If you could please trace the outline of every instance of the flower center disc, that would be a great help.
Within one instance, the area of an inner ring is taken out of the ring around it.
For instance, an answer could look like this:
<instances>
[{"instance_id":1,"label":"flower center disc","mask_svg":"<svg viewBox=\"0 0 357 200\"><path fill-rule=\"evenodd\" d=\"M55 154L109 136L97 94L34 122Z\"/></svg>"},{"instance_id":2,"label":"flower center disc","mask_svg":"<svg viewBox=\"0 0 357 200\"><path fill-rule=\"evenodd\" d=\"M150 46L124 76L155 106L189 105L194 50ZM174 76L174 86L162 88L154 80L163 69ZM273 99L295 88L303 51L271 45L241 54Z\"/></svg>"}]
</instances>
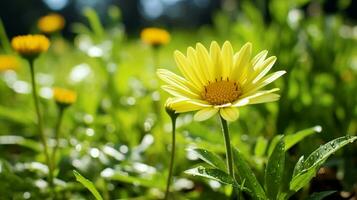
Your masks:
<instances>
[{"instance_id":1,"label":"flower center disc","mask_svg":"<svg viewBox=\"0 0 357 200\"><path fill-rule=\"evenodd\" d=\"M221 80L219 81L213 82L208 84L205 88L205 89L202 94L202 98L210 103L214 105L220 105L228 103L231 103L238 99L238 98L241 93L241 91L239 85L235 82L227 80Z\"/></svg>"}]
</instances>

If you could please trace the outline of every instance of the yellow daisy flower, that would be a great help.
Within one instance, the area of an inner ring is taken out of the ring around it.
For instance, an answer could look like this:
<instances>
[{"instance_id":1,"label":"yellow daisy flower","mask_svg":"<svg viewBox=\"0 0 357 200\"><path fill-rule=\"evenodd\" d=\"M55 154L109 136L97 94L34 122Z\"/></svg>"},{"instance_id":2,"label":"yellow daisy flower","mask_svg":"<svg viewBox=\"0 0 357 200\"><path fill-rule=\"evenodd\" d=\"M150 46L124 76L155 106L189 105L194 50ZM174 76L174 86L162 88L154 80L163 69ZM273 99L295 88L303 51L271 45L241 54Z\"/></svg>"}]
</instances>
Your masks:
<instances>
[{"instance_id":1,"label":"yellow daisy flower","mask_svg":"<svg viewBox=\"0 0 357 200\"><path fill-rule=\"evenodd\" d=\"M234 53L230 42L226 41L223 45L222 50L216 41L211 43L209 52L202 44L197 43L196 49L189 47L187 50L187 56L178 51L174 52L175 61L179 69L183 76L179 76L172 72L165 69L159 69L157 73L160 79L168 84L161 87L175 97L170 102L170 107L178 113L197 111L194 116L194 120L202 121L207 119L218 113L227 121L233 121L237 119L239 115L238 108L250 104L255 104L275 101L279 99L280 95L273 93L280 89L260 90L287 72L279 71L266 75L274 64L276 60L276 56L266 58L268 51L264 50L251 59L251 55L252 47L251 43L246 43L238 52Z\"/></svg>"},{"instance_id":2,"label":"yellow daisy flower","mask_svg":"<svg viewBox=\"0 0 357 200\"><path fill-rule=\"evenodd\" d=\"M56 102L57 103L61 105L69 105L73 104L76 100L77 99L77 95L75 91L70 90L62 88L56 88L58 87L54 88L53 89L53 97Z\"/></svg>"},{"instance_id":3,"label":"yellow daisy flower","mask_svg":"<svg viewBox=\"0 0 357 200\"><path fill-rule=\"evenodd\" d=\"M149 45L156 46L164 45L168 43L170 40L170 36L169 32L163 29L157 28L146 28L142 30L141 35L141 40L145 43Z\"/></svg>"},{"instance_id":4,"label":"yellow daisy flower","mask_svg":"<svg viewBox=\"0 0 357 200\"><path fill-rule=\"evenodd\" d=\"M6 71L9 70L17 70L19 68L20 64L20 63L16 56L10 55L0 55L0 72Z\"/></svg>"},{"instance_id":5,"label":"yellow daisy flower","mask_svg":"<svg viewBox=\"0 0 357 200\"><path fill-rule=\"evenodd\" d=\"M65 24L65 19L61 15L53 13L42 17L39 19L37 25L39 29L40 30L44 33L50 34L61 30L64 28Z\"/></svg>"},{"instance_id":6,"label":"yellow daisy flower","mask_svg":"<svg viewBox=\"0 0 357 200\"><path fill-rule=\"evenodd\" d=\"M50 42L46 36L42 35L25 35L21 36L17 36L12 39L11 44L14 50L20 54L24 56L36 56L39 54L48 50L50 43Z\"/></svg>"}]
</instances>

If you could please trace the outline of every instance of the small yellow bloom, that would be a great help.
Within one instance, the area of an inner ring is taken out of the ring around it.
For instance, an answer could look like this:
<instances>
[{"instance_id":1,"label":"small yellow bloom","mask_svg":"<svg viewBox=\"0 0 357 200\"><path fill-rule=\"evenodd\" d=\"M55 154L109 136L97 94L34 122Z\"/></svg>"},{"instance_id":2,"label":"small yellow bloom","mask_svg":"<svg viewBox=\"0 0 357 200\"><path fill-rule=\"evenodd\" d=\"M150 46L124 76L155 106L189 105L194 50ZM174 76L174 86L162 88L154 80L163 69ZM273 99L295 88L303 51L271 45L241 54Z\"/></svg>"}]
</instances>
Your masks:
<instances>
[{"instance_id":1,"label":"small yellow bloom","mask_svg":"<svg viewBox=\"0 0 357 200\"><path fill-rule=\"evenodd\" d=\"M50 42L46 36L42 35L24 35L22 36L17 36L12 39L11 43L14 50L23 56L36 56L43 52L45 52L49 49Z\"/></svg>"},{"instance_id":2,"label":"small yellow bloom","mask_svg":"<svg viewBox=\"0 0 357 200\"><path fill-rule=\"evenodd\" d=\"M267 75L274 64L276 60L276 56L266 57L268 52L266 50L259 53L255 57L251 58L252 46L250 43L245 44L236 54L228 41L220 48L217 42L212 42L209 51L201 44L197 42L196 49L189 47L187 50L187 56L176 50L174 54L176 63L183 76L180 76L165 69L158 69L157 74L167 84L161 87L174 97L169 103L170 107L178 113L194 111L199 111L193 116L196 121L202 121L207 119L218 113L227 121L233 121L239 118L238 108L250 104L255 104L275 101L279 99L279 95L274 93L280 89L260 90L264 87L274 81L285 73L285 71L278 71Z\"/></svg>"},{"instance_id":3,"label":"small yellow bloom","mask_svg":"<svg viewBox=\"0 0 357 200\"><path fill-rule=\"evenodd\" d=\"M167 113L170 117L175 119L180 114L178 113L172 108L171 103L174 102L174 98L168 98L166 101L165 105L165 109Z\"/></svg>"},{"instance_id":4,"label":"small yellow bloom","mask_svg":"<svg viewBox=\"0 0 357 200\"><path fill-rule=\"evenodd\" d=\"M70 90L62 88L56 88L58 87L54 88L53 89L53 97L56 102L57 103L61 105L69 105L73 104L76 100L77 99L77 95L75 91Z\"/></svg>"},{"instance_id":5,"label":"small yellow bloom","mask_svg":"<svg viewBox=\"0 0 357 200\"><path fill-rule=\"evenodd\" d=\"M141 40L145 43L149 45L156 46L164 45L168 43L170 40L170 36L169 32L163 29L157 28L146 28L142 30L141 35Z\"/></svg>"},{"instance_id":6,"label":"small yellow bloom","mask_svg":"<svg viewBox=\"0 0 357 200\"><path fill-rule=\"evenodd\" d=\"M39 19L37 25L39 29L40 30L44 33L50 34L61 30L64 28L65 24L65 19L61 15L53 13L42 17Z\"/></svg>"},{"instance_id":7,"label":"small yellow bloom","mask_svg":"<svg viewBox=\"0 0 357 200\"><path fill-rule=\"evenodd\" d=\"M20 63L16 56L10 55L0 55L0 72L2 72L8 70L17 70L19 68L20 64Z\"/></svg>"}]
</instances>

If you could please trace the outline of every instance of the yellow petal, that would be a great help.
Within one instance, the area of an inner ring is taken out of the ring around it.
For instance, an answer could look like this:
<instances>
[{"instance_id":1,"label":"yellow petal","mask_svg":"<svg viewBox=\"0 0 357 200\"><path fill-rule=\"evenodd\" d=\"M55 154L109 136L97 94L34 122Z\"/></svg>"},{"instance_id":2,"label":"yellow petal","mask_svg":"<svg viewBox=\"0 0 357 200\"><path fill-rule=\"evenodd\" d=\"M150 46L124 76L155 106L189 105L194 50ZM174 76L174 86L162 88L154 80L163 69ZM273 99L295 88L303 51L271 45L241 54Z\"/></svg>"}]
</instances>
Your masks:
<instances>
[{"instance_id":1,"label":"yellow petal","mask_svg":"<svg viewBox=\"0 0 357 200\"><path fill-rule=\"evenodd\" d=\"M197 88L197 90L201 91L203 88L203 86L199 80L196 76L190 63L182 53L178 51L175 51L174 54L175 61L179 69L186 79L192 82Z\"/></svg>"},{"instance_id":2,"label":"yellow petal","mask_svg":"<svg viewBox=\"0 0 357 200\"><path fill-rule=\"evenodd\" d=\"M182 77L168 70L164 69L158 69L157 72L158 77L162 80L170 85L178 85L182 88L188 89L197 94L201 93L197 90L197 89L193 84Z\"/></svg>"},{"instance_id":3,"label":"yellow petal","mask_svg":"<svg viewBox=\"0 0 357 200\"><path fill-rule=\"evenodd\" d=\"M201 67L205 73L207 79L212 82L215 78L214 73L214 66L211 58L207 50L201 43L197 43L196 48L197 58L201 66Z\"/></svg>"},{"instance_id":4,"label":"yellow petal","mask_svg":"<svg viewBox=\"0 0 357 200\"><path fill-rule=\"evenodd\" d=\"M244 99L240 99L234 102L232 106L235 107L241 107L249 104L249 99L247 98L242 98Z\"/></svg>"},{"instance_id":5,"label":"yellow petal","mask_svg":"<svg viewBox=\"0 0 357 200\"><path fill-rule=\"evenodd\" d=\"M269 94L265 94L254 98L252 98L249 100L249 104L255 104L271 102L279 100L280 96L279 94L271 93L267 93Z\"/></svg>"},{"instance_id":6,"label":"yellow petal","mask_svg":"<svg viewBox=\"0 0 357 200\"><path fill-rule=\"evenodd\" d=\"M188 47L187 52L187 59L191 62L191 66L195 75L199 81L200 81L202 85L206 85L208 82L208 81L205 75L204 69L202 69L200 63L199 63L196 55L196 51L191 47Z\"/></svg>"},{"instance_id":7,"label":"yellow petal","mask_svg":"<svg viewBox=\"0 0 357 200\"><path fill-rule=\"evenodd\" d=\"M256 83L257 82L267 74L270 70L276 61L277 58L275 56L271 56L273 57L270 57L263 62L260 66L256 66L259 68L257 68L257 72L259 72L259 73L255 78L253 81L253 83Z\"/></svg>"},{"instance_id":8,"label":"yellow petal","mask_svg":"<svg viewBox=\"0 0 357 200\"><path fill-rule=\"evenodd\" d=\"M188 89L182 88L180 86L176 85L164 85L160 87L170 94L177 97L181 97L193 99L197 99L201 96L195 93L194 93Z\"/></svg>"},{"instance_id":9,"label":"yellow petal","mask_svg":"<svg viewBox=\"0 0 357 200\"><path fill-rule=\"evenodd\" d=\"M228 108L224 108L220 109L220 114L225 120L229 121L233 121L237 120L239 116L239 112L237 108L231 107L226 107Z\"/></svg>"},{"instance_id":10,"label":"yellow petal","mask_svg":"<svg viewBox=\"0 0 357 200\"><path fill-rule=\"evenodd\" d=\"M246 68L249 67L249 63L251 55L252 49L252 44L250 43L246 43L239 51L239 52L235 54L234 59L234 68L232 74L233 79L236 80L240 80L245 71L247 71Z\"/></svg>"},{"instance_id":11,"label":"yellow petal","mask_svg":"<svg viewBox=\"0 0 357 200\"><path fill-rule=\"evenodd\" d=\"M260 96L271 93L276 92L280 90L279 88L272 88L274 89L266 90L258 91L247 93L243 95L242 95L240 100L247 99L250 101L250 99L253 99Z\"/></svg>"},{"instance_id":12,"label":"yellow petal","mask_svg":"<svg viewBox=\"0 0 357 200\"><path fill-rule=\"evenodd\" d=\"M217 42L215 41L213 41L210 46L210 55L213 63L214 73L215 77L213 78L220 79L222 76L222 66L221 57L220 48Z\"/></svg>"},{"instance_id":13,"label":"yellow petal","mask_svg":"<svg viewBox=\"0 0 357 200\"><path fill-rule=\"evenodd\" d=\"M265 59L268 53L268 52L267 50L263 50L254 57L251 62L253 66L256 66L259 62L263 62Z\"/></svg>"},{"instance_id":14,"label":"yellow petal","mask_svg":"<svg viewBox=\"0 0 357 200\"><path fill-rule=\"evenodd\" d=\"M195 113L194 118L195 121L203 121L208 119L217 113L219 109L217 108L207 108L205 109L199 110L199 111Z\"/></svg>"},{"instance_id":15,"label":"yellow petal","mask_svg":"<svg viewBox=\"0 0 357 200\"><path fill-rule=\"evenodd\" d=\"M231 73L233 66L233 49L230 43L231 42L226 41L223 45L221 53L222 57L222 77L223 79L230 78Z\"/></svg>"},{"instance_id":16,"label":"yellow petal","mask_svg":"<svg viewBox=\"0 0 357 200\"><path fill-rule=\"evenodd\" d=\"M178 113L182 113L187 112L194 111L202 109L211 107L211 106L202 101L198 100L189 99L179 98L174 98L174 100L170 102L170 107Z\"/></svg>"},{"instance_id":17,"label":"yellow petal","mask_svg":"<svg viewBox=\"0 0 357 200\"><path fill-rule=\"evenodd\" d=\"M251 93L256 91L260 89L274 81L286 73L286 71L278 71L273 73L272 73L263 78L255 84L251 83L247 85L242 88L244 94L248 94L247 93L251 94Z\"/></svg>"}]
</instances>

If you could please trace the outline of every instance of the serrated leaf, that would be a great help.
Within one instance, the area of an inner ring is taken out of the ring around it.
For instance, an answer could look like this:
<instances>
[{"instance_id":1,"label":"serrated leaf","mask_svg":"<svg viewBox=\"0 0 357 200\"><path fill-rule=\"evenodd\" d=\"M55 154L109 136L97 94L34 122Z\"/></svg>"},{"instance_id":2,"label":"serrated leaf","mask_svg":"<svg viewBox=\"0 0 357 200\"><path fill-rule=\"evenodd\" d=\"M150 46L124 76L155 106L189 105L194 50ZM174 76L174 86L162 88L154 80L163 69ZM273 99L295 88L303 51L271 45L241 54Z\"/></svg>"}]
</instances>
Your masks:
<instances>
[{"instance_id":1,"label":"serrated leaf","mask_svg":"<svg viewBox=\"0 0 357 200\"><path fill-rule=\"evenodd\" d=\"M324 191L322 192L316 192L310 195L307 199L308 200L322 200L326 197L336 192L337 191Z\"/></svg>"},{"instance_id":2,"label":"serrated leaf","mask_svg":"<svg viewBox=\"0 0 357 200\"><path fill-rule=\"evenodd\" d=\"M302 140L306 137L313 134L320 132L321 132L322 129L321 126L316 126L311 128L310 128L299 131L297 133L289 135L287 135L283 138L285 138L285 150L287 150L289 149L296 144Z\"/></svg>"},{"instance_id":3,"label":"serrated leaf","mask_svg":"<svg viewBox=\"0 0 357 200\"><path fill-rule=\"evenodd\" d=\"M321 146L309 155L306 160L300 159L296 166L294 170L293 177L290 183L290 190L297 191L306 185L315 175L318 170L321 166L327 159L331 155L346 145L353 142L357 140L357 136L345 136L333 140Z\"/></svg>"},{"instance_id":4,"label":"serrated leaf","mask_svg":"<svg viewBox=\"0 0 357 200\"><path fill-rule=\"evenodd\" d=\"M273 152L269 158L266 168L265 175L265 183L266 193L269 199L277 199L278 194L280 189L284 172L285 162L285 147L284 138L281 138L280 140L274 149Z\"/></svg>"},{"instance_id":5,"label":"serrated leaf","mask_svg":"<svg viewBox=\"0 0 357 200\"><path fill-rule=\"evenodd\" d=\"M205 149L195 148L196 149L191 149L192 152L202 160L208 164L212 166L225 172L226 172L226 166L223 160L216 154Z\"/></svg>"},{"instance_id":6,"label":"serrated leaf","mask_svg":"<svg viewBox=\"0 0 357 200\"><path fill-rule=\"evenodd\" d=\"M198 167L186 170L185 173L193 176L197 176L211 179L212 180L218 181L224 184L227 184L232 185L236 187L238 187L238 185L234 179L229 175L225 172L221 170L217 169L210 168L206 168L202 166L198 166Z\"/></svg>"},{"instance_id":7,"label":"serrated leaf","mask_svg":"<svg viewBox=\"0 0 357 200\"><path fill-rule=\"evenodd\" d=\"M100 194L97 190L92 182L85 178L79 173L77 171L73 170L73 174L75 175L77 181L79 182L90 191L97 200L103 200L102 196Z\"/></svg>"},{"instance_id":8,"label":"serrated leaf","mask_svg":"<svg viewBox=\"0 0 357 200\"><path fill-rule=\"evenodd\" d=\"M233 148L233 156L237 174L241 180L245 180L245 184L247 187L251 192L249 193L253 198L254 199L258 200L263 199L267 199L266 195L263 188L262 188L253 172L250 168L249 166L243 158L239 151L235 148Z\"/></svg>"},{"instance_id":9,"label":"serrated leaf","mask_svg":"<svg viewBox=\"0 0 357 200\"><path fill-rule=\"evenodd\" d=\"M261 157L262 156L265 154L268 144L268 142L264 137L260 136L261 137L258 137L255 147L254 151L254 155L257 156Z\"/></svg>"}]
</instances>

